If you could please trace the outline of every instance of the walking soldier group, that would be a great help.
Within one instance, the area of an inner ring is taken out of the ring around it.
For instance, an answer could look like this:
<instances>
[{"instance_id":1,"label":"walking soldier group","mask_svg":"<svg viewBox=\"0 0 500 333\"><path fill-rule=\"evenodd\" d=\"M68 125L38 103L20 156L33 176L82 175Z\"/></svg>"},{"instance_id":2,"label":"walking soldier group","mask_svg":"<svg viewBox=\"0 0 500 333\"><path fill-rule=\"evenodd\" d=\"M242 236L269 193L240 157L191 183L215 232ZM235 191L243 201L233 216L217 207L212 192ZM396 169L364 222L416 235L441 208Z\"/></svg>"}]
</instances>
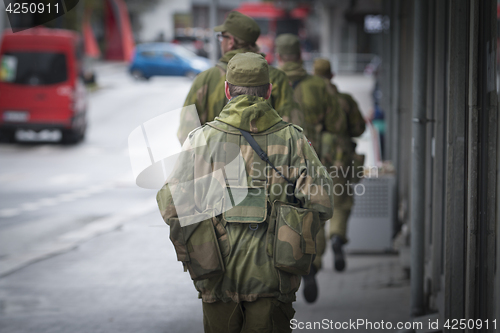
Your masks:
<instances>
[{"instance_id":1,"label":"walking soldier group","mask_svg":"<svg viewBox=\"0 0 500 333\"><path fill-rule=\"evenodd\" d=\"M277 37L276 44L280 69L269 66L255 44L261 30L254 20L237 12L231 12L222 25L213 29L218 32L223 56L216 66L196 76L184 106L195 104L202 126L197 129L192 115L182 114L178 137L183 144L183 150L167 182L158 193L157 200L163 218L170 227L170 236L179 260L190 274L203 302L203 319L205 332L291 332L290 321L295 314L292 305L303 275L305 297L308 302L315 302L318 292L315 275L321 267L321 257L325 250L324 223L330 219L330 233L334 246L336 270L342 271L345 267L342 246L347 240L345 227L353 199L333 193L334 184L349 186L346 179L336 179L329 174L332 168L351 166L354 153L351 137L359 135L364 131L364 123L354 100L348 94L340 94L329 81L325 59L317 63L315 76L305 73L300 58L300 43L296 36L288 34Z\"/></svg>"}]
</instances>

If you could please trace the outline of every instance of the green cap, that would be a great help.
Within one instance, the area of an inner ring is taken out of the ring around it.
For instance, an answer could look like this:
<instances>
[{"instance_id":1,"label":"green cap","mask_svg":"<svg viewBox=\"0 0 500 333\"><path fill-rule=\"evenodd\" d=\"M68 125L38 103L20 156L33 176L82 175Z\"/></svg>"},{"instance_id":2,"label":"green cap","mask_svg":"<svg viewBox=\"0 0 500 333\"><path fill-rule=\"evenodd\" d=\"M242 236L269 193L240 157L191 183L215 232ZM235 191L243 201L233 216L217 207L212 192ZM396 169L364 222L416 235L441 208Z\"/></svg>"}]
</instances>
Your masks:
<instances>
[{"instance_id":1,"label":"green cap","mask_svg":"<svg viewBox=\"0 0 500 333\"><path fill-rule=\"evenodd\" d=\"M314 69L314 73L315 75L324 76L328 76L332 74L331 67L329 60L321 58L319 58L314 61L314 66L313 64Z\"/></svg>"},{"instance_id":2,"label":"green cap","mask_svg":"<svg viewBox=\"0 0 500 333\"><path fill-rule=\"evenodd\" d=\"M292 55L299 54L301 53L299 37L293 34L288 33L286 34L282 34L277 37L275 41L276 49L277 53L283 55Z\"/></svg>"},{"instance_id":3,"label":"green cap","mask_svg":"<svg viewBox=\"0 0 500 333\"><path fill-rule=\"evenodd\" d=\"M232 35L243 40L244 41L251 44L255 44L256 41L260 34L260 29L257 23L251 18L236 11L232 11L234 12L230 12L223 24L215 27L214 30L216 32L221 32L226 31Z\"/></svg>"},{"instance_id":4,"label":"green cap","mask_svg":"<svg viewBox=\"0 0 500 333\"><path fill-rule=\"evenodd\" d=\"M241 53L237 54L228 62L226 76L226 81L231 84L238 86L249 87L261 86L269 83L269 70L268 63L262 55L254 53L248 52L246 53Z\"/></svg>"}]
</instances>

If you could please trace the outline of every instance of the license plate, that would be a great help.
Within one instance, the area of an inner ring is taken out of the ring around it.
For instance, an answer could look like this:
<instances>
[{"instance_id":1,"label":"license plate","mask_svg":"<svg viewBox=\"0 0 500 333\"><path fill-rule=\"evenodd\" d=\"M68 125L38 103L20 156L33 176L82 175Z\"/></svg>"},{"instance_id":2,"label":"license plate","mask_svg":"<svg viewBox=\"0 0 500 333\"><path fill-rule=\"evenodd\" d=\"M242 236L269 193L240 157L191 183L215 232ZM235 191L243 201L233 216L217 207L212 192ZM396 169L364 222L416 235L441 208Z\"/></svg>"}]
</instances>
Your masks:
<instances>
[{"instance_id":1,"label":"license plate","mask_svg":"<svg viewBox=\"0 0 500 333\"><path fill-rule=\"evenodd\" d=\"M29 114L28 112L18 111L5 111L3 114L3 119L4 121L15 122L25 122L29 120Z\"/></svg>"}]
</instances>

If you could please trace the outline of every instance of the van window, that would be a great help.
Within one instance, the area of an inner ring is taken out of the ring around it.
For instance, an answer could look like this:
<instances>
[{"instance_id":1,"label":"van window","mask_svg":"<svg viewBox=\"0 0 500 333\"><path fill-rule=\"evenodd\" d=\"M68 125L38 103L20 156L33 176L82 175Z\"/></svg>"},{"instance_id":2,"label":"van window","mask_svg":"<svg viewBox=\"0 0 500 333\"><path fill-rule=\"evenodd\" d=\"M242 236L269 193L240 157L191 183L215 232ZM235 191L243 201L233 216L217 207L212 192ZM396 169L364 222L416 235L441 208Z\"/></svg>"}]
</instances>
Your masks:
<instances>
[{"instance_id":1,"label":"van window","mask_svg":"<svg viewBox=\"0 0 500 333\"><path fill-rule=\"evenodd\" d=\"M267 35L269 32L269 19L261 18L254 18L255 22L257 23L259 27L261 32L260 35Z\"/></svg>"},{"instance_id":2,"label":"van window","mask_svg":"<svg viewBox=\"0 0 500 333\"><path fill-rule=\"evenodd\" d=\"M48 85L60 83L67 81L68 76L66 56L62 53L44 52L6 52L1 59L0 77L0 81L25 85Z\"/></svg>"}]
</instances>

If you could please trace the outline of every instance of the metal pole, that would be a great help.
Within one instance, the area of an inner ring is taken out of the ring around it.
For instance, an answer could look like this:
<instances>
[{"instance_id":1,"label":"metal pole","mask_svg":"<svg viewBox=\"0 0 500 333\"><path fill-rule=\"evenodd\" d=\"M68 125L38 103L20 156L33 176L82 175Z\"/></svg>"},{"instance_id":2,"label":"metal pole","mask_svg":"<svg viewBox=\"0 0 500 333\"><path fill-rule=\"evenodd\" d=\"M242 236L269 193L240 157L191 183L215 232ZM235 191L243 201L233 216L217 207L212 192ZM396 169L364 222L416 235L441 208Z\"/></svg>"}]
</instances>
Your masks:
<instances>
[{"instance_id":1,"label":"metal pole","mask_svg":"<svg viewBox=\"0 0 500 333\"><path fill-rule=\"evenodd\" d=\"M210 2L209 13L209 26L212 28L218 25L217 16L217 0L211 0ZM218 59L218 49L219 45L215 35L212 32L210 41L212 46L210 49L210 61L211 61L213 65L215 65Z\"/></svg>"},{"instance_id":2,"label":"metal pole","mask_svg":"<svg viewBox=\"0 0 500 333\"><path fill-rule=\"evenodd\" d=\"M387 140L392 146L390 150L391 154L390 158L396 171L396 175L395 198L399 198L400 166L399 160L400 156L399 150L400 134L399 136L400 119L399 115L400 103L399 97L400 93L399 89L400 83L399 77L400 51L400 17L401 13L400 6L400 0L393 0L391 4L391 19L390 23L391 43L391 108L390 112L392 115L391 123L392 127L388 127L388 131L392 133L390 134L391 141ZM397 217L397 200L394 209L396 213L393 215ZM398 220L393 221L394 227L396 229Z\"/></svg>"},{"instance_id":3,"label":"metal pole","mask_svg":"<svg viewBox=\"0 0 500 333\"><path fill-rule=\"evenodd\" d=\"M413 317L423 314L424 310L424 295L423 291L424 283L424 276L425 208L425 185L426 121L427 45L427 23L428 5L427 0L415 0L414 23L413 74L413 105L412 148L411 199L411 309Z\"/></svg>"},{"instance_id":4,"label":"metal pole","mask_svg":"<svg viewBox=\"0 0 500 333\"><path fill-rule=\"evenodd\" d=\"M392 54L392 32L389 24L389 29L385 30L379 35L382 40L383 51L381 52L383 56L382 62L383 76L384 76L382 86L384 92L382 95L383 100L382 109L384 112L386 119L386 128L390 129L394 127L394 117L392 111L392 80L393 78L392 73L397 70L393 67ZM393 139L391 130L386 130L385 132L383 144L383 160L392 160L392 145L391 143ZM391 25L391 7L393 4L391 0L384 1L383 9L384 17L388 19Z\"/></svg>"},{"instance_id":5,"label":"metal pole","mask_svg":"<svg viewBox=\"0 0 500 333\"><path fill-rule=\"evenodd\" d=\"M4 6L4 2L2 1L0 1L0 41L1 43L5 22L5 16L6 14Z\"/></svg>"}]
</instances>

